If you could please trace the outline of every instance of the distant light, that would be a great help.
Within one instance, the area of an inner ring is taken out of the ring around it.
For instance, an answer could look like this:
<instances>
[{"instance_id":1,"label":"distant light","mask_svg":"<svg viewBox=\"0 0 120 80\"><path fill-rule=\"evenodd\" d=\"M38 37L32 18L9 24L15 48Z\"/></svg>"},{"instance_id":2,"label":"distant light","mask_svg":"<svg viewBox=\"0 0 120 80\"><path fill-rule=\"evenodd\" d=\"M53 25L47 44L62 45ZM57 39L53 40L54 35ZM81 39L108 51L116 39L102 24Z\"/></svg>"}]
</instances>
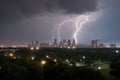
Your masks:
<instances>
[{"instance_id":1,"label":"distant light","mask_svg":"<svg viewBox=\"0 0 120 80\"><path fill-rule=\"evenodd\" d=\"M0 71L2 69L1 65L0 67Z\"/></svg>"},{"instance_id":2,"label":"distant light","mask_svg":"<svg viewBox=\"0 0 120 80\"><path fill-rule=\"evenodd\" d=\"M42 65L45 65L46 63L45 59L44 61L43 59L41 62Z\"/></svg>"},{"instance_id":3,"label":"distant light","mask_svg":"<svg viewBox=\"0 0 120 80\"><path fill-rule=\"evenodd\" d=\"M69 62L68 58L67 60L66 58L66 62Z\"/></svg>"},{"instance_id":4,"label":"distant light","mask_svg":"<svg viewBox=\"0 0 120 80\"><path fill-rule=\"evenodd\" d=\"M10 53L9 56L12 57L15 55L12 53Z\"/></svg>"},{"instance_id":5,"label":"distant light","mask_svg":"<svg viewBox=\"0 0 120 80\"><path fill-rule=\"evenodd\" d=\"M4 56L7 56L7 54L4 54Z\"/></svg>"},{"instance_id":6,"label":"distant light","mask_svg":"<svg viewBox=\"0 0 120 80\"><path fill-rule=\"evenodd\" d=\"M0 47L3 48L6 46L1 45Z\"/></svg>"},{"instance_id":7,"label":"distant light","mask_svg":"<svg viewBox=\"0 0 120 80\"><path fill-rule=\"evenodd\" d=\"M75 49L77 47L74 46L71 48Z\"/></svg>"},{"instance_id":8,"label":"distant light","mask_svg":"<svg viewBox=\"0 0 120 80\"><path fill-rule=\"evenodd\" d=\"M33 46L32 48L31 46L31 50L34 50Z\"/></svg>"},{"instance_id":9,"label":"distant light","mask_svg":"<svg viewBox=\"0 0 120 80\"><path fill-rule=\"evenodd\" d=\"M57 62L57 59L52 60L55 62Z\"/></svg>"},{"instance_id":10,"label":"distant light","mask_svg":"<svg viewBox=\"0 0 120 80\"><path fill-rule=\"evenodd\" d=\"M98 70L101 70L101 67L98 67Z\"/></svg>"},{"instance_id":11,"label":"distant light","mask_svg":"<svg viewBox=\"0 0 120 80\"><path fill-rule=\"evenodd\" d=\"M16 57L13 57L13 59L16 59Z\"/></svg>"},{"instance_id":12,"label":"distant light","mask_svg":"<svg viewBox=\"0 0 120 80\"><path fill-rule=\"evenodd\" d=\"M118 49L117 51L116 49L116 53L119 53Z\"/></svg>"},{"instance_id":13,"label":"distant light","mask_svg":"<svg viewBox=\"0 0 120 80\"><path fill-rule=\"evenodd\" d=\"M64 48L62 46L59 48Z\"/></svg>"},{"instance_id":14,"label":"distant light","mask_svg":"<svg viewBox=\"0 0 120 80\"><path fill-rule=\"evenodd\" d=\"M68 49L70 49L70 46L68 46Z\"/></svg>"},{"instance_id":15,"label":"distant light","mask_svg":"<svg viewBox=\"0 0 120 80\"><path fill-rule=\"evenodd\" d=\"M34 60L36 58L33 56L32 55L31 60Z\"/></svg>"},{"instance_id":16,"label":"distant light","mask_svg":"<svg viewBox=\"0 0 120 80\"><path fill-rule=\"evenodd\" d=\"M27 45L23 46L27 48L28 46Z\"/></svg>"},{"instance_id":17,"label":"distant light","mask_svg":"<svg viewBox=\"0 0 120 80\"><path fill-rule=\"evenodd\" d=\"M39 50L39 47L36 47L37 50Z\"/></svg>"},{"instance_id":18,"label":"distant light","mask_svg":"<svg viewBox=\"0 0 120 80\"><path fill-rule=\"evenodd\" d=\"M18 47L14 45L15 46L11 46L14 48Z\"/></svg>"},{"instance_id":19,"label":"distant light","mask_svg":"<svg viewBox=\"0 0 120 80\"><path fill-rule=\"evenodd\" d=\"M87 57L83 56L83 60L84 59Z\"/></svg>"},{"instance_id":20,"label":"distant light","mask_svg":"<svg viewBox=\"0 0 120 80\"><path fill-rule=\"evenodd\" d=\"M70 65L71 66L73 66L72 62Z\"/></svg>"},{"instance_id":21,"label":"distant light","mask_svg":"<svg viewBox=\"0 0 120 80\"><path fill-rule=\"evenodd\" d=\"M49 59L50 58L49 55L45 55L47 56L45 57Z\"/></svg>"}]
</instances>

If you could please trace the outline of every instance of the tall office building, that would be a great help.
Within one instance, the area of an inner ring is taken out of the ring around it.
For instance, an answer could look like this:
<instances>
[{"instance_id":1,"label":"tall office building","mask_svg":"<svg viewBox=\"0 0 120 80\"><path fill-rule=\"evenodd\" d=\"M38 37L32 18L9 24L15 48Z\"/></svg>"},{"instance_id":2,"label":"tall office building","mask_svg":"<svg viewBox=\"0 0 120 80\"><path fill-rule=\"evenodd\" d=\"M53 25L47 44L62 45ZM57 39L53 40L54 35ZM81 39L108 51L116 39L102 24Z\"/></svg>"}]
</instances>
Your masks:
<instances>
[{"instance_id":1,"label":"tall office building","mask_svg":"<svg viewBox=\"0 0 120 80\"><path fill-rule=\"evenodd\" d=\"M110 44L110 48L116 48L116 44Z\"/></svg>"},{"instance_id":2,"label":"tall office building","mask_svg":"<svg viewBox=\"0 0 120 80\"><path fill-rule=\"evenodd\" d=\"M72 47L76 47L76 43L74 38L72 42Z\"/></svg>"},{"instance_id":3,"label":"tall office building","mask_svg":"<svg viewBox=\"0 0 120 80\"><path fill-rule=\"evenodd\" d=\"M65 39L63 39L63 43L64 45L67 44L67 40Z\"/></svg>"},{"instance_id":4,"label":"tall office building","mask_svg":"<svg viewBox=\"0 0 120 80\"><path fill-rule=\"evenodd\" d=\"M32 41L31 45L34 46L34 41Z\"/></svg>"},{"instance_id":5,"label":"tall office building","mask_svg":"<svg viewBox=\"0 0 120 80\"><path fill-rule=\"evenodd\" d=\"M53 44L55 48L56 46L57 48L58 44L57 39L55 37L54 42Z\"/></svg>"},{"instance_id":6,"label":"tall office building","mask_svg":"<svg viewBox=\"0 0 120 80\"><path fill-rule=\"evenodd\" d=\"M61 40L59 43L59 47L63 47L63 42Z\"/></svg>"},{"instance_id":7,"label":"tall office building","mask_svg":"<svg viewBox=\"0 0 120 80\"><path fill-rule=\"evenodd\" d=\"M49 42L41 42L40 45L40 47L50 47L49 44Z\"/></svg>"},{"instance_id":8,"label":"tall office building","mask_svg":"<svg viewBox=\"0 0 120 80\"><path fill-rule=\"evenodd\" d=\"M35 47L39 47L39 43L38 40L36 40Z\"/></svg>"},{"instance_id":9,"label":"tall office building","mask_svg":"<svg viewBox=\"0 0 120 80\"><path fill-rule=\"evenodd\" d=\"M93 47L91 48L100 48L100 43L101 45L100 40L92 40L91 46Z\"/></svg>"},{"instance_id":10,"label":"tall office building","mask_svg":"<svg viewBox=\"0 0 120 80\"><path fill-rule=\"evenodd\" d=\"M65 49L68 45L68 43L66 39L63 39L63 46Z\"/></svg>"},{"instance_id":11,"label":"tall office building","mask_svg":"<svg viewBox=\"0 0 120 80\"><path fill-rule=\"evenodd\" d=\"M68 43L69 48L71 45L71 40L69 38Z\"/></svg>"}]
</instances>

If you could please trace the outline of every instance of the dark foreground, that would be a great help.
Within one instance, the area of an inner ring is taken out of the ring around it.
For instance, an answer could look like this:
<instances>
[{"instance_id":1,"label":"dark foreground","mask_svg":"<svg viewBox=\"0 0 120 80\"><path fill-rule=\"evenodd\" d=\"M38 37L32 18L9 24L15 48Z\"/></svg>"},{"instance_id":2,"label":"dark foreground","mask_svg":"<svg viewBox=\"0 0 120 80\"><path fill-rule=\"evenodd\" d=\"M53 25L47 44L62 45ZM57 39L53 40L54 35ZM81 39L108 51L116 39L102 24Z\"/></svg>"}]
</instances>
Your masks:
<instances>
[{"instance_id":1,"label":"dark foreground","mask_svg":"<svg viewBox=\"0 0 120 80\"><path fill-rule=\"evenodd\" d=\"M37 50L31 50L27 48L19 48L17 49L12 49L16 51L14 51L7 49L0 49L0 80L108 80L106 79L113 80L119 80L120 72L120 55L119 53L120 49L68 49L50 48L45 48ZM112 76L115 78L110 78L108 77Z\"/></svg>"}]
</instances>

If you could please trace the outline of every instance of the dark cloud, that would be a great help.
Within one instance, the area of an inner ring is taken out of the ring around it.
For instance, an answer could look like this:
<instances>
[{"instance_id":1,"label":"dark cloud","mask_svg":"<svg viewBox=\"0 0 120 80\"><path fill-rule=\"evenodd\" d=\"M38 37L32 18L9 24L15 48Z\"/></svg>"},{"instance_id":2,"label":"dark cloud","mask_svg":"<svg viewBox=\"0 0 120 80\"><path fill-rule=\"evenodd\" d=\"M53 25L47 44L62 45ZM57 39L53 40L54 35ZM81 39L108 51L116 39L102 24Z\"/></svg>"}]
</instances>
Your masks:
<instances>
[{"instance_id":1,"label":"dark cloud","mask_svg":"<svg viewBox=\"0 0 120 80\"><path fill-rule=\"evenodd\" d=\"M98 0L0 0L0 42L2 39L5 43L6 40L10 40L14 42L14 41L25 40L29 40L31 41L32 39L49 40L51 39L52 28L54 28L54 26L57 22L61 21L66 18L64 18L60 16L65 16L67 19L66 15L70 16L74 16L72 15L67 15L70 14L82 14L95 11L97 10L98 2ZM45 16L42 16L43 15ZM38 18L40 19L37 19Z\"/></svg>"},{"instance_id":2,"label":"dark cloud","mask_svg":"<svg viewBox=\"0 0 120 80\"><path fill-rule=\"evenodd\" d=\"M21 18L21 16L23 17L30 16L36 14L43 14L47 12L59 12L65 14L80 14L93 11L97 10L97 8L98 0L0 0L0 18L6 19L4 18L11 18L9 19L14 18L12 19L17 18Z\"/></svg>"}]
</instances>

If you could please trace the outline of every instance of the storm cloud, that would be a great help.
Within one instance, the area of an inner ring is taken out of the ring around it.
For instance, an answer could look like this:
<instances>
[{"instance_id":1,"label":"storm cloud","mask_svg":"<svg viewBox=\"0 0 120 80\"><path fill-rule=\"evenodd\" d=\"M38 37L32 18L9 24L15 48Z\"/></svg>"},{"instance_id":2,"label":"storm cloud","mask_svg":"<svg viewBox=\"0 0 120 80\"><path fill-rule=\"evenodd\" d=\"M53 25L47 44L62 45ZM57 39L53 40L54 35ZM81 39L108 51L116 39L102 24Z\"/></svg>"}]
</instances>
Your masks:
<instances>
[{"instance_id":1,"label":"storm cloud","mask_svg":"<svg viewBox=\"0 0 120 80\"><path fill-rule=\"evenodd\" d=\"M23 17L28 16L39 14L40 15L47 13L56 13L56 12L64 14L80 14L88 12L91 12L97 10L98 0L0 0L0 18L21 18L23 15Z\"/></svg>"}]
</instances>

